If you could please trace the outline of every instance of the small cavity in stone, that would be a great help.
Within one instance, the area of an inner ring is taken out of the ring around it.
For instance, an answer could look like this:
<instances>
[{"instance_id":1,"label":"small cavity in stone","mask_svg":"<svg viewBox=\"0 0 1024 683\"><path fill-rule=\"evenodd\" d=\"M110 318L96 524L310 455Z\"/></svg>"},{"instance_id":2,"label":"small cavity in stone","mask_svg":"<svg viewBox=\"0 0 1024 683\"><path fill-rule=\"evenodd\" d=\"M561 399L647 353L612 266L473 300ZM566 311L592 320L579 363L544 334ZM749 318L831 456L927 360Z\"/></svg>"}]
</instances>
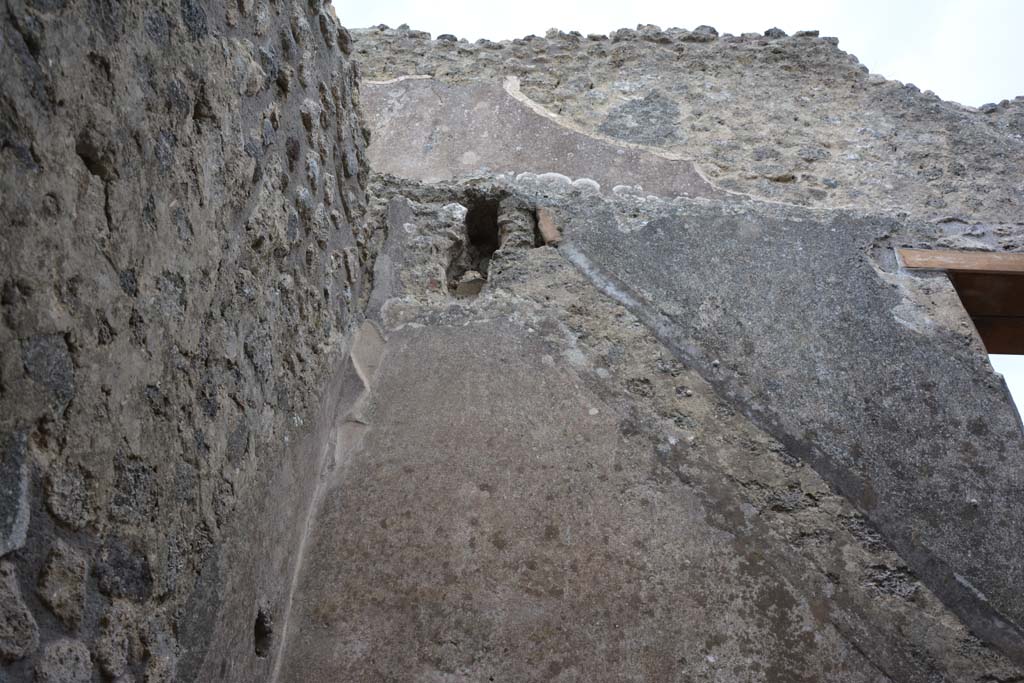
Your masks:
<instances>
[{"instance_id":1,"label":"small cavity in stone","mask_svg":"<svg viewBox=\"0 0 1024 683\"><path fill-rule=\"evenodd\" d=\"M254 626L254 632L255 652L258 657L267 657L270 651L273 637L273 621L271 616L268 611L261 607L258 611Z\"/></svg>"},{"instance_id":2,"label":"small cavity in stone","mask_svg":"<svg viewBox=\"0 0 1024 683\"><path fill-rule=\"evenodd\" d=\"M478 295L486 283L490 258L499 246L498 215L500 198L486 195L470 195L466 201L467 211L465 219L465 239L454 245L447 271L448 292L457 297L470 297Z\"/></svg>"}]
</instances>

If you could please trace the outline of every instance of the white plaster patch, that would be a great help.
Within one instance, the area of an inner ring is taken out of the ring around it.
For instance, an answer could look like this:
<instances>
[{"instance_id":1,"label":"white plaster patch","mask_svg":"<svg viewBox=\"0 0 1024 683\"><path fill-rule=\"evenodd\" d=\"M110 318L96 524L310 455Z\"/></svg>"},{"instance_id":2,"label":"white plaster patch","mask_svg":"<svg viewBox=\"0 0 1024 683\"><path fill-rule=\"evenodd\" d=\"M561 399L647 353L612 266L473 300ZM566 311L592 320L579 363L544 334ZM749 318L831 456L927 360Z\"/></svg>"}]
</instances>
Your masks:
<instances>
[{"instance_id":1,"label":"white plaster patch","mask_svg":"<svg viewBox=\"0 0 1024 683\"><path fill-rule=\"evenodd\" d=\"M573 187L587 194L595 194L600 192L601 186L595 180L588 178L579 178L572 182Z\"/></svg>"},{"instance_id":2,"label":"white plaster patch","mask_svg":"<svg viewBox=\"0 0 1024 683\"><path fill-rule=\"evenodd\" d=\"M552 187L567 189L572 186L572 180L568 177L559 173L550 172L538 175L536 179L538 183Z\"/></svg>"},{"instance_id":3,"label":"white plaster patch","mask_svg":"<svg viewBox=\"0 0 1024 683\"><path fill-rule=\"evenodd\" d=\"M932 320L921 307L905 299L904 302L898 305L892 309L893 318L900 324L910 329L919 334L928 335L933 334L936 326Z\"/></svg>"}]
</instances>

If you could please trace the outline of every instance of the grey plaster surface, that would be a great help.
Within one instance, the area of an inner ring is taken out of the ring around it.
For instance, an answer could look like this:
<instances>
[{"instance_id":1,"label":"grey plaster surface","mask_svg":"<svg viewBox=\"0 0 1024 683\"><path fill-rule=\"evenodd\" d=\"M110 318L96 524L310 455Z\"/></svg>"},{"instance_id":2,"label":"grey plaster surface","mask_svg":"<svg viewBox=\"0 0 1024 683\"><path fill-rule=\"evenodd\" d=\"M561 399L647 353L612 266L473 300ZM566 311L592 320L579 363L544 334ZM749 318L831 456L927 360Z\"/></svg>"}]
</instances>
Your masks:
<instances>
[{"instance_id":1,"label":"grey plaster surface","mask_svg":"<svg viewBox=\"0 0 1024 683\"><path fill-rule=\"evenodd\" d=\"M291 632L281 673L285 681L388 680L666 680L765 680L882 681L888 678L828 623L826 608L812 589L766 563L762 547L714 525L705 499L678 480L653 475L649 444L623 434L619 416L568 368L543 362L548 349L522 325L499 319L449 327L403 328L390 338L370 414L372 427L361 450L354 453L338 485L328 490L315 524L293 618L303 626Z\"/></svg>"},{"instance_id":2,"label":"grey plaster surface","mask_svg":"<svg viewBox=\"0 0 1024 683\"><path fill-rule=\"evenodd\" d=\"M498 79L456 84L417 78L388 83L365 82L362 102L373 134L368 152L372 167L378 172L431 182L487 172L494 173L516 172L557 173L573 178L593 178L607 194L617 185L640 186L646 191L665 196L726 196L709 185L686 159L661 156L637 147L628 147L574 130L537 113L522 101L510 95Z\"/></svg>"},{"instance_id":3,"label":"grey plaster surface","mask_svg":"<svg viewBox=\"0 0 1024 683\"><path fill-rule=\"evenodd\" d=\"M641 222L596 202L563 214L568 255L609 292L618 295L682 357L696 364L723 394L817 468L880 527L918 574L965 617L973 629L1022 657L1020 626L1024 621L1020 545L1024 533L1024 432L1002 380L990 370L984 351L970 337L942 328L881 275L871 256L873 242L902 228L890 219L840 212L817 212L758 204L680 202L646 214Z\"/></svg>"}]
</instances>

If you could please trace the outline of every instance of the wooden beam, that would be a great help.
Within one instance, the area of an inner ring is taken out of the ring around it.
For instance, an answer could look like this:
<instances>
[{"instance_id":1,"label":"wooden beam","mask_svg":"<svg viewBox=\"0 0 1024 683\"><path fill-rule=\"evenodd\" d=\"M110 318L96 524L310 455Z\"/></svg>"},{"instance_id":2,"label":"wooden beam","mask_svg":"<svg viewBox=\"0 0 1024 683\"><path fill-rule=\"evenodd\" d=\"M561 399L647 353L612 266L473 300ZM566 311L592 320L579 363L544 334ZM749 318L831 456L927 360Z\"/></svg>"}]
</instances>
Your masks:
<instances>
[{"instance_id":1,"label":"wooden beam","mask_svg":"<svg viewBox=\"0 0 1024 683\"><path fill-rule=\"evenodd\" d=\"M1018 317L991 317L980 316L971 318L989 353L1017 355L1024 354L1024 318Z\"/></svg>"},{"instance_id":2,"label":"wooden beam","mask_svg":"<svg viewBox=\"0 0 1024 683\"><path fill-rule=\"evenodd\" d=\"M997 274L1024 274L1024 253L1001 253L951 250L928 250L900 248L896 250L903 266L908 269L940 270L954 272L988 273Z\"/></svg>"},{"instance_id":3,"label":"wooden beam","mask_svg":"<svg viewBox=\"0 0 1024 683\"><path fill-rule=\"evenodd\" d=\"M909 269L945 271L956 290L979 335L989 353L1024 354L1024 254L946 250L896 249L902 267Z\"/></svg>"},{"instance_id":4,"label":"wooden beam","mask_svg":"<svg viewBox=\"0 0 1024 683\"><path fill-rule=\"evenodd\" d=\"M965 308L972 316L1017 317L1024 317L1024 274L1014 275L968 272L949 272L948 276L956 289Z\"/></svg>"}]
</instances>

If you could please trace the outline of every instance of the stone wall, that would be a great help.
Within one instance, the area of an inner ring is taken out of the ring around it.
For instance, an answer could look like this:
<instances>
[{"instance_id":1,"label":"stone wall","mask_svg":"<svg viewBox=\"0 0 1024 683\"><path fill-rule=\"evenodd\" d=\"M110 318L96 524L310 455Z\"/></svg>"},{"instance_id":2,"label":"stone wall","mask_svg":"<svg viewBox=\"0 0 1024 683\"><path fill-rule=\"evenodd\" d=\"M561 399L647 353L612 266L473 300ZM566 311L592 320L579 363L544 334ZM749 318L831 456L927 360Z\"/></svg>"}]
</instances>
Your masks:
<instances>
[{"instance_id":1,"label":"stone wall","mask_svg":"<svg viewBox=\"0 0 1024 683\"><path fill-rule=\"evenodd\" d=\"M387 79L410 75L429 76L450 83L518 77L524 94L569 124L627 145L641 145L695 161L705 176L721 188L766 199L817 207L864 209L932 218L954 216L982 221L1019 221L1024 203L1024 96L974 109L943 101L930 92L873 74L853 56L839 49L837 39L806 30L789 36L778 29L732 37L705 26L689 30L644 25L599 36L560 31L508 41L469 41L407 29L381 27L356 31L356 55L366 79Z\"/></svg>"},{"instance_id":2,"label":"stone wall","mask_svg":"<svg viewBox=\"0 0 1024 683\"><path fill-rule=\"evenodd\" d=\"M817 333L820 324L790 325L810 286L823 289L828 302L864 297L872 328L904 348L911 336L877 314L881 287L865 265L840 260L864 231L865 216L773 206L600 194L594 183L525 175L426 184L376 174L371 181L371 218L388 236L375 261L374 289L367 311L387 340L362 420L363 442L346 452L321 500L297 588L279 681L447 680L899 681L909 683L1017 681L1023 672L968 629L850 501L805 463L807 439L778 441L756 423L735 390L740 371L758 379L758 360L787 368L779 355L812 345L819 358L789 365L793 373L827 365L823 344L755 334L765 323L749 313L773 293L793 291L799 306L763 306L798 332ZM849 293L837 292L825 277L800 277L800 268L748 269L749 259L719 256L707 242L731 234L729 256L760 248L773 266L799 242L822 269L844 268ZM1004 410L992 375L961 408L993 412L987 423L995 433ZM993 503L1015 505L1013 494L999 500L1003 477L991 476L978 496L980 524L992 519ZM949 339L915 340L944 372ZM946 384L919 404L900 405L914 425L927 404L949 410L940 400ZM894 478L874 462L879 498L892 505ZM558 247L546 246L538 232L551 216L562 233ZM810 419L830 418L850 405L835 401L815 405ZM702 296L716 297L696 315L674 314ZM803 381L801 398L817 399L828 386ZM717 347L716 369L692 353L692 349ZM878 402L893 394L877 376L883 365L862 379L879 385ZM844 346L863 359L861 327ZM649 307L637 296L660 284L662 291ZM819 441L832 449L844 434L823 432ZM481 217L488 215L495 240L481 238ZM375 88L363 87L365 112L372 113ZM894 450L904 450L905 434L891 428ZM924 532L936 515L927 509L917 517ZM389 140L387 131L373 128L373 146ZM773 391L781 393L788 378L776 371ZM973 490L978 479L957 473L959 483ZM935 466L948 466L952 454L939 452ZM579 257L590 254L592 268L576 268ZM914 372L914 357L892 372ZM762 281L774 272L778 284L766 289ZM411 159L419 147L396 145ZM751 321L744 330L731 311ZM1015 563L1011 552L996 572Z\"/></svg>"},{"instance_id":3,"label":"stone wall","mask_svg":"<svg viewBox=\"0 0 1024 683\"><path fill-rule=\"evenodd\" d=\"M365 134L356 115L358 92L349 36L322 1L250 0L226 4L196 0L121 3L56 0L9 1L0 23L0 285L3 294L0 321L0 679L86 682L101 676L116 680L265 679L287 603L296 552L319 464L323 428L332 418L330 388L367 295L374 236L365 231ZM203 664L212 643L218 657Z\"/></svg>"},{"instance_id":4,"label":"stone wall","mask_svg":"<svg viewBox=\"0 0 1024 683\"><path fill-rule=\"evenodd\" d=\"M777 597L734 603L752 639L720 646L732 657L777 658L781 670L822 678L821 641L868 680L1015 680L1019 672L969 632L1024 662L1019 582L1021 425L946 280L901 272L891 250L903 244L1022 251L1024 111L1020 100L971 110L874 75L815 32L720 36L709 26L690 31L643 26L601 37L559 32L499 44L378 27L351 38L322 0L6 1L0 32L0 674L3 680L291 680L295 671L328 671L352 611L337 586L356 585L355 598L400 595L376 577L385 555L348 585L331 534L357 533L359 546L382 534L404 554L426 538L415 522L407 539L363 513L405 494L418 505L459 500L443 484L487 461L473 432L452 449L447 428L488 402L459 406L490 386L494 363L521 360L515 383L493 383L512 416L527 401L543 420L588 395L608 409L601 444L623 438L637 490L664 489L666 540L689 528L695 553L708 551L707 538L730 538L739 572L696 583L707 563L683 570L674 560L660 573L682 583L667 597L723 598L721 582ZM448 650L453 626L443 610L398 618L399 629L351 646L359 658L382 652L401 678L433 656L433 673L463 671ZM449 457L435 494L405 474L378 496L351 473L400 452L390 444L405 443L406 459ZM471 213L507 227L523 218L515 253L474 245ZM385 340L374 323L412 355L385 369L384 394L367 399ZM564 234L558 251L531 239L537 207L549 209ZM429 565L447 558L431 541L403 574L437 585ZM366 128L360 118L356 53L369 78L434 77L366 87ZM696 671L715 662L698 648L657 671ZM777 638L784 612L815 645ZM580 440L566 438L562 455L543 467L572 468ZM617 587L630 585L639 544L627 546ZM452 377L467 389L439 407L430 381L446 390ZM554 399L529 386L552 372L563 373ZM394 175L367 192L367 159ZM719 636L736 632L731 611L713 608ZM673 614L682 629L712 623L698 611ZM561 508L534 494L537 519ZM471 325L501 319L487 342ZM392 637L416 621L429 636ZM428 595L401 610L448 604ZM543 344L502 345L541 331ZM609 602L641 617L629 595ZM647 535L641 512L621 521ZM487 566L519 571L495 553ZM421 445L427 427L438 436L430 450ZM594 658L572 665L611 671ZM675 604L653 589L658 610Z\"/></svg>"},{"instance_id":5,"label":"stone wall","mask_svg":"<svg viewBox=\"0 0 1024 683\"><path fill-rule=\"evenodd\" d=\"M699 372L728 406L777 440L847 498L904 560L908 575L924 583L979 637L1024 662L1024 609L1017 549L1024 538L1021 490L1024 435L1018 413L946 275L905 271L894 257L897 246L1022 252L1021 99L973 110L868 74L829 40L813 33L721 36L706 26L691 32L644 26L601 37L558 32L502 43L464 41L384 26L356 33L357 57L373 80L364 82L364 108L374 139L368 151L372 169L414 182L500 182L536 195L535 204L556 207L562 240L557 251L594 284L638 318L679 361Z\"/></svg>"}]
</instances>

